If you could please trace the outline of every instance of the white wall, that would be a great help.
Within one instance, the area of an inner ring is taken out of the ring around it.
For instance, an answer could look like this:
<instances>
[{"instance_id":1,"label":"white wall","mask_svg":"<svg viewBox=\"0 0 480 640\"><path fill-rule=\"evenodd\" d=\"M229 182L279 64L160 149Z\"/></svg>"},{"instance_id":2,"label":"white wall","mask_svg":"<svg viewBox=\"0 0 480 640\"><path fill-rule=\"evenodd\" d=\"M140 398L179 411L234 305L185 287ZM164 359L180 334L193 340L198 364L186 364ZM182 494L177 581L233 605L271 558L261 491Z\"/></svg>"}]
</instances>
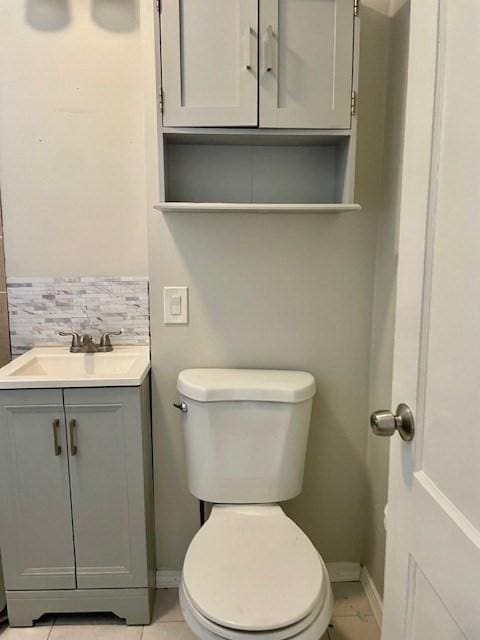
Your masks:
<instances>
[{"instance_id":1,"label":"white wall","mask_svg":"<svg viewBox=\"0 0 480 640\"><path fill-rule=\"evenodd\" d=\"M392 407L391 397L392 381L395 289L397 260L396 251L402 162L407 75L409 22L409 4L403 3L389 21L388 82L385 136L385 160L382 181L384 186L382 212L378 218L374 296L372 320L372 344L370 378L370 411ZM366 463L369 503L364 562L379 592L383 594L385 554L384 508L387 501L389 439L382 439L369 433L367 445Z\"/></svg>"},{"instance_id":2,"label":"white wall","mask_svg":"<svg viewBox=\"0 0 480 640\"><path fill-rule=\"evenodd\" d=\"M138 0L24 0L6 0L0 4L0 182L6 241L7 276L130 275L147 274L144 131Z\"/></svg>"}]
</instances>

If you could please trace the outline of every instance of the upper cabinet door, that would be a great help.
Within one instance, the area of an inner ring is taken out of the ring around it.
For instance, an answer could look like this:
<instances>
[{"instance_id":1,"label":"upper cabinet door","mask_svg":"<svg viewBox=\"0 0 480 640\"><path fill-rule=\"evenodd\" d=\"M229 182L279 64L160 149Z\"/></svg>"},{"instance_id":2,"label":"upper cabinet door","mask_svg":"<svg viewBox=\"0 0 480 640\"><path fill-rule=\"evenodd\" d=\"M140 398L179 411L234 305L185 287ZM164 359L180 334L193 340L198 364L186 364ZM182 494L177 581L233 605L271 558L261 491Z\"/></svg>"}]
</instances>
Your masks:
<instances>
[{"instance_id":1,"label":"upper cabinet door","mask_svg":"<svg viewBox=\"0 0 480 640\"><path fill-rule=\"evenodd\" d=\"M256 126L258 122L257 107L258 67L258 0L162 0L161 27L161 41L164 126Z\"/></svg>"},{"instance_id":2,"label":"upper cabinet door","mask_svg":"<svg viewBox=\"0 0 480 640\"><path fill-rule=\"evenodd\" d=\"M35 390L1 391L0 396L0 540L6 587L10 590L30 590L75 589L75 567L68 472L68 460L62 390Z\"/></svg>"},{"instance_id":3,"label":"upper cabinet door","mask_svg":"<svg viewBox=\"0 0 480 640\"><path fill-rule=\"evenodd\" d=\"M353 0L260 0L260 127L286 128L330 128L348 129L351 125L351 105L354 25L354 11Z\"/></svg>"},{"instance_id":4,"label":"upper cabinet door","mask_svg":"<svg viewBox=\"0 0 480 640\"><path fill-rule=\"evenodd\" d=\"M64 393L69 443L71 490L77 572L78 589L99 588L135 588L148 586L147 565L147 543L145 529L145 497L143 467L143 426L139 388L118 388L66 389Z\"/></svg>"}]
</instances>

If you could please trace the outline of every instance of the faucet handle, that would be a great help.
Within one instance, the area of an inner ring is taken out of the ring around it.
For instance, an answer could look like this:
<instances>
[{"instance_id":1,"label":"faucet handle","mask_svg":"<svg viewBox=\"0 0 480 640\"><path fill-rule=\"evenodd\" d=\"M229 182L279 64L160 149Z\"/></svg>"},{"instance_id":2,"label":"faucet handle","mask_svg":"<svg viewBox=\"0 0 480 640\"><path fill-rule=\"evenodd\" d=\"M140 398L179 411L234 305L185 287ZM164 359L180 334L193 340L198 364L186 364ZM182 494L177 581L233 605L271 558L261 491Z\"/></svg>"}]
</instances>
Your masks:
<instances>
[{"instance_id":1,"label":"faucet handle","mask_svg":"<svg viewBox=\"0 0 480 640\"><path fill-rule=\"evenodd\" d=\"M99 344L99 348L103 351L107 352L108 351L112 351L113 347L109 336L115 336L120 335L124 332L121 328L120 330L108 332L104 332L101 337L100 343Z\"/></svg>"},{"instance_id":2,"label":"faucet handle","mask_svg":"<svg viewBox=\"0 0 480 640\"><path fill-rule=\"evenodd\" d=\"M82 336L77 332L71 332L59 331L59 335L63 337L67 336L71 336L72 340L70 350L73 353L80 352L82 345Z\"/></svg>"}]
</instances>

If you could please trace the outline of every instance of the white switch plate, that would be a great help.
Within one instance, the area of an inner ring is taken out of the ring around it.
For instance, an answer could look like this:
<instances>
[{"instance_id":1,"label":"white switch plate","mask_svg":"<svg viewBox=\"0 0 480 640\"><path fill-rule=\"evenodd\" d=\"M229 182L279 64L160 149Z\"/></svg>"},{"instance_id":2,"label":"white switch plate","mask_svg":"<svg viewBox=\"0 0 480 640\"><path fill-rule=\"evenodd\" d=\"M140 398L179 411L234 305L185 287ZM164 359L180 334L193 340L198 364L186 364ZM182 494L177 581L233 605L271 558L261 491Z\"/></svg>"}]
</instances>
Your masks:
<instances>
[{"instance_id":1,"label":"white switch plate","mask_svg":"<svg viewBox=\"0 0 480 640\"><path fill-rule=\"evenodd\" d=\"M164 324L188 324L188 287L164 287Z\"/></svg>"}]
</instances>

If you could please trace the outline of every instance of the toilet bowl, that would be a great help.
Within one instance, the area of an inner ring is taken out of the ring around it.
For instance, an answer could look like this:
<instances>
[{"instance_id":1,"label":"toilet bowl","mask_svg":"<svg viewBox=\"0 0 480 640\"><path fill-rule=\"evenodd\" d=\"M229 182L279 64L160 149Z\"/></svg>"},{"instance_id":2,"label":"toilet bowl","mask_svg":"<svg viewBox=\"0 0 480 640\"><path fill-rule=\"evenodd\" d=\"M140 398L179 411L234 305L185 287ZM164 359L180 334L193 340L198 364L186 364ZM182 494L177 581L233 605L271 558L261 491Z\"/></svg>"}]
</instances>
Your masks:
<instances>
[{"instance_id":1,"label":"toilet bowl","mask_svg":"<svg viewBox=\"0 0 480 640\"><path fill-rule=\"evenodd\" d=\"M293 498L301 492L315 381L308 372L243 369L192 369L180 372L177 385L181 400L174 405L181 410L189 490L195 497L213 504L211 515L193 539L186 553L180 589L180 603L186 621L193 633L202 640L286 640L290 638L317 640L324 634L332 615L333 597L325 564L310 540L284 512L278 503Z\"/></svg>"},{"instance_id":2,"label":"toilet bowl","mask_svg":"<svg viewBox=\"0 0 480 640\"><path fill-rule=\"evenodd\" d=\"M204 640L238 640L255 636L259 640L283 640L293 638L318 640L327 628L332 614L333 600L327 571L323 561L308 538L277 504L262 505L214 505L210 517L191 542L185 560L180 591L180 601L185 620L195 634Z\"/></svg>"}]
</instances>

